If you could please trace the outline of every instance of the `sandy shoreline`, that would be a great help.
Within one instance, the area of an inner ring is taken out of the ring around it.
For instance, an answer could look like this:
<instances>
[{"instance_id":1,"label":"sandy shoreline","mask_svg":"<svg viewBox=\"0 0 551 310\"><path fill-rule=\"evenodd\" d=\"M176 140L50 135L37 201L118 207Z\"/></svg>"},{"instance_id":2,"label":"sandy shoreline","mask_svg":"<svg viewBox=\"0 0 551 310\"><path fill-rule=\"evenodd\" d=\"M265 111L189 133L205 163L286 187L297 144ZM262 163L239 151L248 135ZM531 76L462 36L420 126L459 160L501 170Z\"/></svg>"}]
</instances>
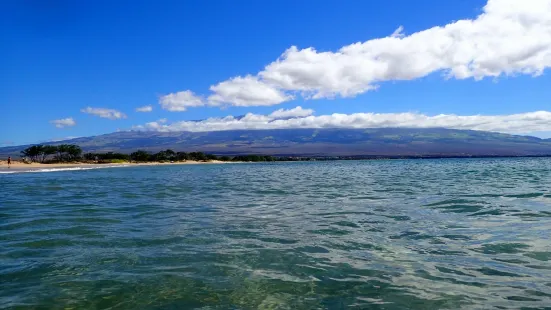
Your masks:
<instances>
[{"instance_id":1,"label":"sandy shoreline","mask_svg":"<svg viewBox=\"0 0 551 310\"><path fill-rule=\"evenodd\" d=\"M20 170L23 169L39 169L58 168L99 167L114 167L121 166L119 167L134 166L145 166L168 165L183 165L206 164L219 164L234 163L232 162L228 162L213 160L205 162L188 160L184 162L154 162L136 163L132 162L120 163L59 163L52 164L36 163L25 163L18 161L12 161L11 166L12 169ZM3 160L0 163L0 169L4 170L8 168L7 161Z\"/></svg>"}]
</instances>

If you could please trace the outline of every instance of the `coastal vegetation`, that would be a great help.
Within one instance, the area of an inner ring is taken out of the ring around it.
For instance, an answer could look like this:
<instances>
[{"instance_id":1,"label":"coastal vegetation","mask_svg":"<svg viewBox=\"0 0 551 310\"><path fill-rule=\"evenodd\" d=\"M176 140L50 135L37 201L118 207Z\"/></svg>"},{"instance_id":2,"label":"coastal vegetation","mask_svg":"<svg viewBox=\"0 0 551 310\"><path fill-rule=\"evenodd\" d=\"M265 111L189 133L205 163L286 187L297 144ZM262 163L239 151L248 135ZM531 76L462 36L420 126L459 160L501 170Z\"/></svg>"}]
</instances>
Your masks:
<instances>
[{"instance_id":1,"label":"coastal vegetation","mask_svg":"<svg viewBox=\"0 0 551 310\"><path fill-rule=\"evenodd\" d=\"M209 154L201 152L176 152L170 149L168 149L155 153L151 153L141 150L134 152L129 155L129 160L137 162L181 162L190 160L193 161L221 161L228 162L232 161L249 162L266 162L275 161L278 159L272 156L257 155L219 156L213 154Z\"/></svg>"},{"instance_id":2,"label":"coastal vegetation","mask_svg":"<svg viewBox=\"0 0 551 310\"><path fill-rule=\"evenodd\" d=\"M205 162L210 161L237 162L267 162L276 161L278 158L271 156L256 155L220 156L199 152L178 152L168 149L153 153L147 152L142 150L138 150L129 154L108 152L106 153L88 153L84 154L84 159L88 161L109 162L121 161L134 162L177 162L194 161Z\"/></svg>"},{"instance_id":3,"label":"coastal vegetation","mask_svg":"<svg viewBox=\"0 0 551 310\"><path fill-rule=\"evenodd\" d=\"M21 153L22 157L28 158L31 162L39 162L43 163L48 162L70 162L78 160L81 158L82 150L78 145L70 144L62 144L58 145L34 145L25 149Z\"/></svg>"},{"instance_id":4,"label":"coastal vegetation","mask_svg":"<svg viewBox=\"0 0 551 310\"><path fill-rule=\"evenodd\" d=\"M282 159L277 157L262 155L245 155L229 156L225 155L221 156L199 152L177 152L170 149L160 151L156 153L152 153L142 150L138 150L129 154L115 152L95 153L83 153L80 146L72 144L63 144L59 145L33 145L21 151L21 156L33 162L48 163L76 162L97 163L154 162L177 162L194 161L205 162L212 161L235 162L270 162Z\"/></svg>"}]
</instances>

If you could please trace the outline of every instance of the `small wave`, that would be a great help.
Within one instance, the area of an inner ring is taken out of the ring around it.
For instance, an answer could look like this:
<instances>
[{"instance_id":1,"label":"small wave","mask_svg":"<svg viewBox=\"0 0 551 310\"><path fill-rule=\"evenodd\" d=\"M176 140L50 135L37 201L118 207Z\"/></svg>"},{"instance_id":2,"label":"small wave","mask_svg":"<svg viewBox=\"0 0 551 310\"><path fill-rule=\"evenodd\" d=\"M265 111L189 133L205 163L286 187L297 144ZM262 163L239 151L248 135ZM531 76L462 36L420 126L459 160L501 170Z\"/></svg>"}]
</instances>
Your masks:
<instances>
[{"instance_id":1,"label":"small wave","mask_svg":"<svg viewBox=\"0 0 551 310\"><path fill-rule=\"evenodd\" d=\"M81 167L66 167L50 168L38 169L20 170L4 171L0 171L0 174L6 174L27 173L43 173L48 172L71 171L90 170L108 168L124 167L128 167L130 165L110 165L108 166L103 166Z\"/></svg>"}]
</instances>

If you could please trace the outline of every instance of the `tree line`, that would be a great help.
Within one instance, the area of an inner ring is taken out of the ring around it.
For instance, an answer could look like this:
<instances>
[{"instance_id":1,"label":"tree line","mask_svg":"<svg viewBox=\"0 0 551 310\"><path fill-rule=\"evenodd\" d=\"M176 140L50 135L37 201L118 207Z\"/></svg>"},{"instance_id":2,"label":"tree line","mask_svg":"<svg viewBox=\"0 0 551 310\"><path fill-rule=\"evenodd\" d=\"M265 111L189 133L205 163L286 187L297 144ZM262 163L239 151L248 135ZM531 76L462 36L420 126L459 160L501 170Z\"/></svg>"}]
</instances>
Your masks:
<instances>
[{"instance_id":1,"label":"tree line","mask_svg":"<svg viewBox=\"0 0 551 310\"><path fill-rule=\"evenodd\" d=\"M236 161L259 162L264 162L275 161L277 158L270 156L258 155L220 156L199 152L176 152L170 149L169 149L154 153L149 153L143 150L139 150L126 156L129 156L129 160L137 162L146 162L151 161L155 162L178 161L187 161L185 160L202 161L218 160L221 161Z\"/></svg>"},{"instance_id":2,"label":"tree line","mask_svg":"<svg viewBox=\"0 0 551 310\"><path fill-rule=\"evenodd\" d=\"M176 152L170 149L166 149L155 153L146 152L148 151L138 150L129 154L109 152L107 153L88 153L84 154L84 159L91 161L110 162L121 160L119 161L142 162L180 162L189 160L196 161L209 161L213 160L226 161L267 162L274 161L278 159L272 156L256 155L222 156L200 152Z\"/></svg>"},{"instance_id":3,"label":"tree line","mask_svg":"<svg viewBox=\"0 0 551 310\"><path fill-rule=\"evenodd\" d=\"M102 163L127 162L172 162L192 160L195 161L206 161L217 160L221 161L268 162L282 160L272 156L258 155L218 156L201 152L176 152L170 149L160 151L156 153L152 153L142 150L138 150L129 154L112 152L100 153L83 153L81 148L77 145L71 144L63 144L59 145L34 145L27 148L21 152L22 157L28 158L33 162L65 162L84 161Z\"/></svg>"}]
</instances>

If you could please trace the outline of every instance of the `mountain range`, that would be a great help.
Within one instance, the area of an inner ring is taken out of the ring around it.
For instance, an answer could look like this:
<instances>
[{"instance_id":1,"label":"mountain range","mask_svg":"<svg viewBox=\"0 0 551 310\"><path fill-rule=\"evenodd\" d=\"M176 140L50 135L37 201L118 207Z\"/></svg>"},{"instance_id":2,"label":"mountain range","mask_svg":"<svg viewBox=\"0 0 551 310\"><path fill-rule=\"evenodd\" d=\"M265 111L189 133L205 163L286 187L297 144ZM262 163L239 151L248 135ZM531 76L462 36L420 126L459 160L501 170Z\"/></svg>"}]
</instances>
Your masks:
<instances>
[{"instance_id":1,"label":"mountain range","mask_svg":"<svg viewBox=\"0 0 551 310\"><path fill-rule=\"evenodd\" d=\"M77 144L86 152L116 152L129 153L139 149L154 152L167 149L190 152L197 151L222 155L259 154L285 156L387 156L391 157L408 156L412 157L437 156L532 156L551 155L551 139L541 139L536 137L513 135L491 132L437 128L387 128L365 129L331 129L287 129L265 130L242 130L203 132L158 132L126 131L54 142L45 144ZM0 147L0 156L17 156L29 145Z\"/></svg>"}]
</instances>

